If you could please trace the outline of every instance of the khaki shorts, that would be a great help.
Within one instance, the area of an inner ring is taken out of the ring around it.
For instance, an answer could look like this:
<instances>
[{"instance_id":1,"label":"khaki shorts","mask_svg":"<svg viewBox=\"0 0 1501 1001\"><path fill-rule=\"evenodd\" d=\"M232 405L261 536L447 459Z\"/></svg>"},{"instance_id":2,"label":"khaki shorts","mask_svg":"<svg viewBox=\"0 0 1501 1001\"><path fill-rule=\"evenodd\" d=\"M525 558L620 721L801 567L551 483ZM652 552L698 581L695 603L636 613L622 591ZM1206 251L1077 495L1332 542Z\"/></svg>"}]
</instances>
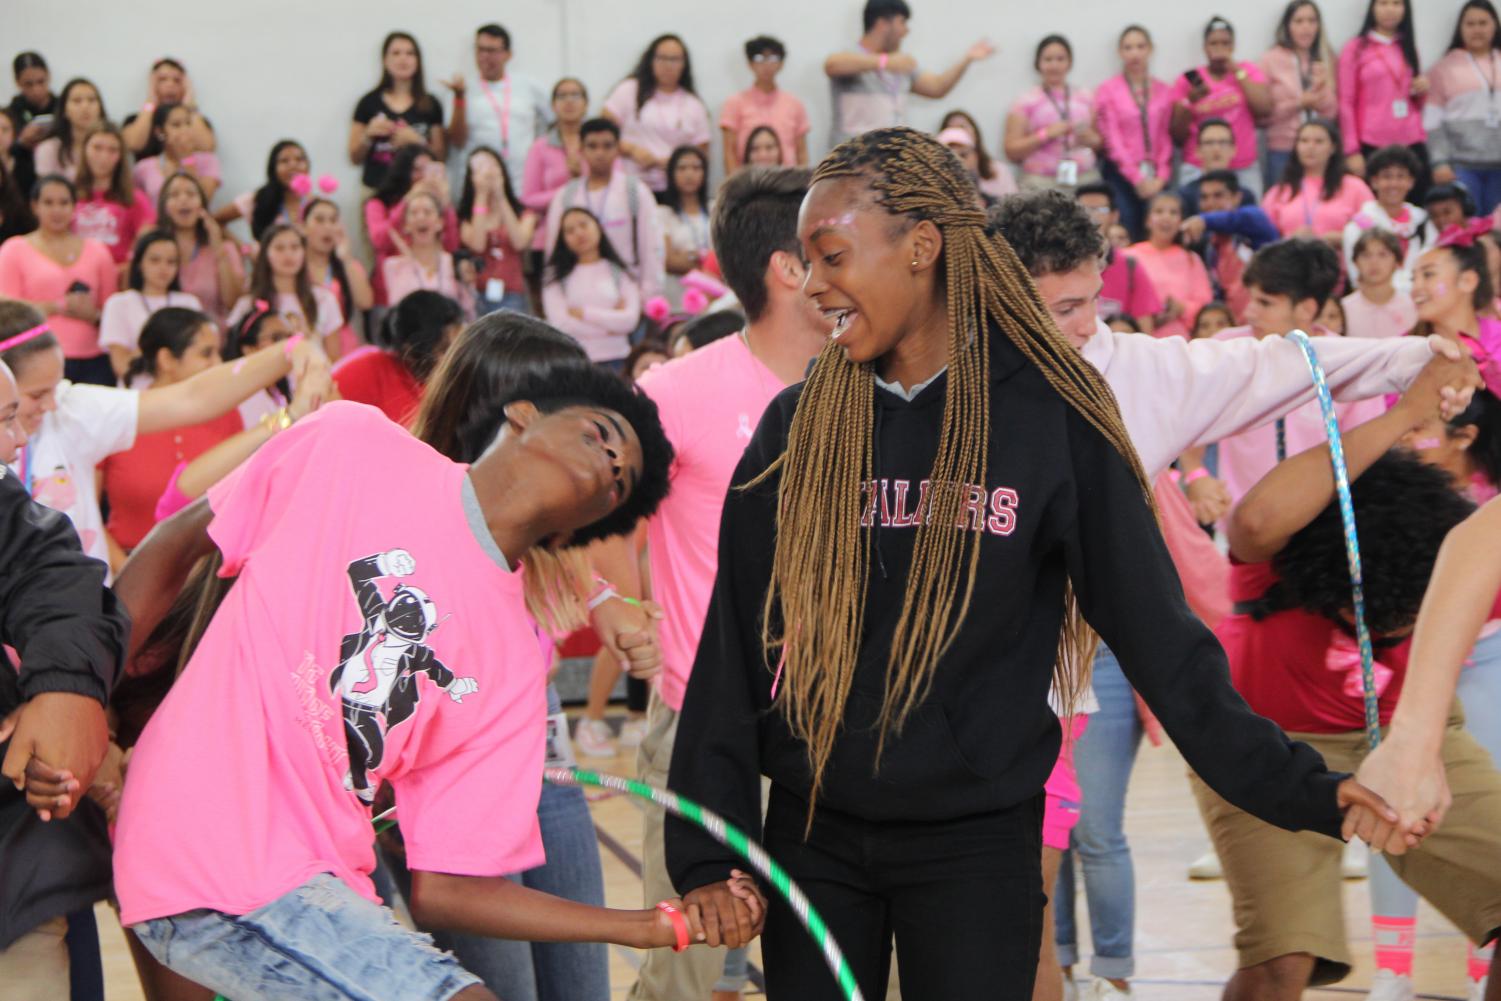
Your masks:
<instances>
[{"instance_id":1,"label":"khaki shorts","mask_svg":"<svg viewBox=\"0 0 1501 1001\"><path fill-rule=\"evenodd\" d=\"M1245 969L1285 955L1305 953L1317 959L1310 987L1337 982L1350 972L1351 959L1345 934L1341 869L1343 848L1339 841L1309 832L1293 833L1274 827L1228 804L1192 773L1190 781L1232 895L1239 966ZM1486 943L1501 933L1501 776L1486 752L1463 728L1457 710L1450 720L1441 750L1454 802L1442 826L1415 851L1386 858L1393 870L1476 944ZM1368 750L1364 732L1336 734L1288 734L1320 751L1332 771L1355 773Z\"/></svg>"}]
</instances>

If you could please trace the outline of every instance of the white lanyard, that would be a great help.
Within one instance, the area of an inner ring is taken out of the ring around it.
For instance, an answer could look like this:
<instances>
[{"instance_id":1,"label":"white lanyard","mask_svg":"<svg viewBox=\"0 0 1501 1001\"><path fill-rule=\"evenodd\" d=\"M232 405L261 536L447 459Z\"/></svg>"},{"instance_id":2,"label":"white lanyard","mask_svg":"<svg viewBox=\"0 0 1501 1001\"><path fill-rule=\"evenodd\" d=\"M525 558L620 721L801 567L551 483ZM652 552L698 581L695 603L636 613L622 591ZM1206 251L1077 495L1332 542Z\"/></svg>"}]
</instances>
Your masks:
<instances>
[{"instance_id":1,"label":"white lanyard","mask_svg":"<svg viewBox=\"0 0 1501 1001\"><path fill-rule=\"evenodd\" d=\"M507 76L502 78L503 88L503 103L497 101L491 88L487 81L481 80L480 85L496 116L499 127L501 139L501 152L504 157L509 157L509 117L511 101L511 81Z\"/></svg>"}]
</instances>

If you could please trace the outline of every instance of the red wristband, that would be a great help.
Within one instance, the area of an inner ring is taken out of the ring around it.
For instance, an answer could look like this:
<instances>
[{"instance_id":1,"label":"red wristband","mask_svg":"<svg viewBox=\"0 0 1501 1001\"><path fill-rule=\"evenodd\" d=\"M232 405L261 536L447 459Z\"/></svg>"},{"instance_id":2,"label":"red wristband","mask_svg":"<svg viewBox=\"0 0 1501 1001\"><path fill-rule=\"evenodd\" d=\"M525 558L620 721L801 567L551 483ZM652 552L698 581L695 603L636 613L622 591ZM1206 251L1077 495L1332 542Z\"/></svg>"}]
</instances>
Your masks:
<instances>
[{"instance_id":1,"label":"red wristband","mask_svg":"<svg viewBox=\"0 0 1501 1001\"><path fill-rule=\"evenodd\" d=\"M1200 479L1208 477L1211 475L1207 467L1201 466L1184 475L1184 483L1188 484Z\"/></svg>"},{"instance_id":2,"label":"red wristband","mask_svg":"<svg viewBox=\"0 0 1501 1001\"><path fill-rule=\"evenodd\" d=\"M677 943L673 947L673 952L683 952L690 946L690 935L687 920L680 910L667 901L663 901L656 904L656 909L667 915L673 927Z\"/></svg>"}]
</instances>

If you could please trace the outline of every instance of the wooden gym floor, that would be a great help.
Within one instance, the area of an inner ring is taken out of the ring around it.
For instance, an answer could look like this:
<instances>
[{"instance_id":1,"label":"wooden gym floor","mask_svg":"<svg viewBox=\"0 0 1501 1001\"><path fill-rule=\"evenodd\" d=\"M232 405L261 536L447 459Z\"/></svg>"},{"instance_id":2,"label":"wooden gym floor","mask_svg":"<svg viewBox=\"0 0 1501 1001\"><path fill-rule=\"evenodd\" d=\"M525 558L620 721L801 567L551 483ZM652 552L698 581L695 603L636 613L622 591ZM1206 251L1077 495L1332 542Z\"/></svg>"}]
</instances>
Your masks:
<instances>
[{"instance_id":1,"label":"wooden gym floor","mask_svg":"<svg viewBox=\"0 0 1501 1001\"><path fill-rule=\"evenodd\" d=\"M1220 996L1220 985L1234 968L1230 900L1222 882L1190 882L1185 875L1187 865L1208 846L1185 778L1183 761L1171 747L1143 747L1133 776L1127 808L1127 825L1136 867L1138 908L1136 938L1137 964L1135 996L1143 1001L1210 1001ZM642 907L640 880L635 871L641 853L641 811L634 800L620 795L592 800L591 807L599 834L608 903L616 907ZM1465 941L1452 927L1425 904L1420 915L1415 979L1421 997L1463 1000L1465 996ZM1372 974L1368 894L1363 880L1344 883L1348 931L1358 964L1354 973L1336 988L1308 992L1307 999L1363 998ZM102 905L98 909L109 1001L143 1001L114 912ZM611 953L613 998L624 998L640 956L631 950L614 948ZM582 759L587 765L618 774L634 774L634 752L624 752L611 759ZM1080 901L1081 934L1088 936L1086 912ZM759 973L759 948L752 946L752 961ZM746 996L761 994L753 985Z\"/></svg>"}]
</instances>

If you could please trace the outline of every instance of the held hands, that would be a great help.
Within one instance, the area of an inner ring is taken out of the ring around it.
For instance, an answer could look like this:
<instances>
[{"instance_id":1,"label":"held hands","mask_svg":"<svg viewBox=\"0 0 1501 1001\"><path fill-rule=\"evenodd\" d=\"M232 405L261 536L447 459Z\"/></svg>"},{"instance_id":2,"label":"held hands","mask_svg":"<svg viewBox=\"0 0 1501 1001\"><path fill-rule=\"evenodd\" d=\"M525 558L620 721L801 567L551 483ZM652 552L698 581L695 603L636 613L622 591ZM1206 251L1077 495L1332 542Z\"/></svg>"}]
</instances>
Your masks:
<instances>
[{"instance_id":1,"label":"held hands","mask_svg":"<svg viewBox=\"0 0 1501 1001\"><path fill-rule=\"evenodd\" d=\"M1428 342L1435 355L1407 388L1397 406L1403 409L1416 426L1433 417L1450 419L1467 408L1474 392L1482 383L1475 362L1459 344L1437 335L1431 335Z\"/></svg>"},{"instance_id":2,"label":"held hands","mask_svg":"<svg viewBox=\"0 0 1501 1001\"><path fill-rule=\"evenodd\" d=\"M616 655L622 669L632 677L646 681L658 675L662 667L662 654L658 639L658 624L664 616L661 607L653 601L644 601L638 606L617 597L604 601L591 612L591 623L603 646Z\"/></svg>"},{"instance_id":3,"label":"held hands","mask_svg":"<svg viewBox=\"0 0 1501 1001\"><path fill-rule=\"evenodd\" d=\"M326 365L316 370L310 371L302 378L297 380L293 396L288 406L288 413L294 422L316 410L325 403L338 398L338 391L332 379L330 370Z\"/></svg>"},{"instance_id":4,"label":"held hands","mask_svg":"<svg viewBox=\"0 0 1501 1001\"><path fill-rule=\"evenodd\" d=\"M104 760L110 739L103 706L93 697L65 692L47 692L30 699L0 723L0 741L11 740L0 771L19 790L25 789L27 801L42 820L65 819L72 813Z\"/></svg>"},{"instance_id":5,"label":"held hands","mask_svg":"<svg viewBox=\"0 0 1501 1001\"><path fill-rule=\"evenodd\" d=\"M1186 496L1197 520L1201 525L1211 525L1217 522L1228 513L1232 505L1232 499L1228 489L1221 480L1206 476L1187 484Z\"/></svg>"},{"instance_id":6,"label":"held hands","mask_svg":"<svg viewBox=\"0 0 1501 1001\"><path fill-rule=\"evenodd\" d=\"M1426 820L1420 820L1413 824L1403 824L1399 813L1380 796L1355 779L1345 779L1338 787L1337 804L1346 815L1341 833L1344 838L1358 837L1378 850L1399 854L1417 846L1433 831L1433 825Z\"/></svg>"},{"instance_id":7,"label":"held hands","mask_svg":"<svg viewBox=\"0 0 1501 1001\"><path fill-rule=\"evenodd\" d=\"M310 336L304 319L295 313L290 322L294 329L305 335L305 339L292 350L290 375L293 382L299 385L304 379L328 377L330 367L330 363L318 339Z\"/></svg>"},{"instance_id":8,"label":"held hands","mask_svg":"<svg viewBox=\"0 0 1501 1001\"><path fill-rule=\"evenodd\" d=\"M743 947L762 932L766 910L765 899L749 876L735 869L729 880L700 887L685 895L682 902L692 929L701 929L703 937L698 940L712 947L723 945L732 948Z\"/></svg>"},{"instance_id":9,"label":"held hands","mask_svg":"<svg viewBox=\"0 0 1501 1001\"><path fill-rule=\"evenodd\" d=\"M1398 817L1395 824L1369 811L1357 808L1347 813L1343 831L1346 837L1359 836L1381 851L1398 856L1417 844L1418 837L1412 831L1423 827L1431 832L1441 824L1453 801L1442 760L1437 750L1417 746L1395 724L1380 745L1362 761L1355 781L1384 797Z\"/></svg>"}]
</instances>

